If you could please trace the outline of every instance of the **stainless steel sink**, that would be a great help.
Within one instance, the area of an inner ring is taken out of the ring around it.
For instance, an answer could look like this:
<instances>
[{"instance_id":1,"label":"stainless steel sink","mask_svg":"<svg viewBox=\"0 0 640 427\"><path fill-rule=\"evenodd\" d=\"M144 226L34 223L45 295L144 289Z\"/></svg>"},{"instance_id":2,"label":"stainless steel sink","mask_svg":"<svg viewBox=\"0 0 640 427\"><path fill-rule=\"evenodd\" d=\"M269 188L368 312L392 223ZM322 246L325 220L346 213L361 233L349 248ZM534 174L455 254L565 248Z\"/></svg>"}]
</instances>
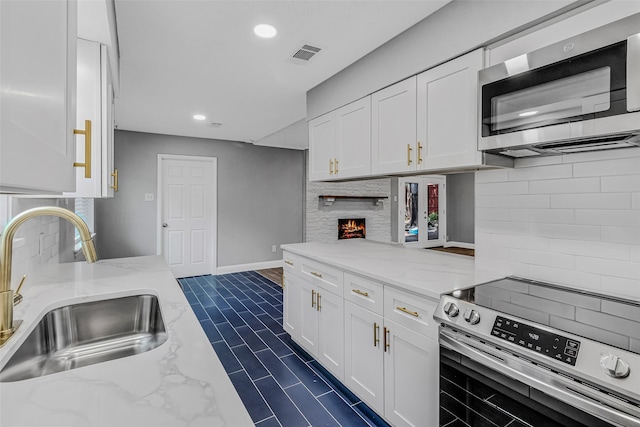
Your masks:
<instances>
[{"instance_id":1,"label":"stainless steel sink","mask_svg":"<svg viewBox=\"0 0 640 427\"><path fill-rule=\"evenodd\" d=\"M152 295L137 295L133 296L70 305L55 309L45 314L36 327L0 372L0 382L12 382L46 375L138 354L156 348L168 340L157 297Z\"/></svg>"}]
</instances>

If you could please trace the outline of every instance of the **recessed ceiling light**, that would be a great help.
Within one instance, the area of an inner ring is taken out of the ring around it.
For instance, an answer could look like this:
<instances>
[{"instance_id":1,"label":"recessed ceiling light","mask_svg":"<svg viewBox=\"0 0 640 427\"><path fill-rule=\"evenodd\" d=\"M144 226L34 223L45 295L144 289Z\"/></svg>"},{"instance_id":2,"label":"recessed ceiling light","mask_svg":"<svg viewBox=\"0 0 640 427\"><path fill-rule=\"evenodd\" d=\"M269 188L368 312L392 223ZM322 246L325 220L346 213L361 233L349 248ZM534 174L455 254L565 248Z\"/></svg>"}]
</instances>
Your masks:
<instances>
[{"instance_id":1,"label":"recessed ceiling light","mask_svg":"<svg viewBox=\"0 0 640 427\"><path fill-rule=\"evenodd\" d=\"M266 24L261 24L254 27L254 33L260 37L265 38L270 38L274 37L277 33L277 31L273 26Z\"/></svg>"},{"instance_id":2,"label":"recessed ceiling light","mask_svg":"<svg viewBox=\"0 0 640 427\"><path fill-rule=\"evenodd\" d=\"M538 113L538 111L529 111L525 112L518 114L519 117L525 117L532 116Z\"/></svg>"},{"instance_id":3,"label":"recessed ceiling light","mask_svg":"<svg viewBox=\"0 0 640 427\"><path fill-rule=\"evenodd\" d=\"M201 121L206 119L206 116L199 114L195 114L193 117L193 119Z\"/></svg>"}]
</instances>

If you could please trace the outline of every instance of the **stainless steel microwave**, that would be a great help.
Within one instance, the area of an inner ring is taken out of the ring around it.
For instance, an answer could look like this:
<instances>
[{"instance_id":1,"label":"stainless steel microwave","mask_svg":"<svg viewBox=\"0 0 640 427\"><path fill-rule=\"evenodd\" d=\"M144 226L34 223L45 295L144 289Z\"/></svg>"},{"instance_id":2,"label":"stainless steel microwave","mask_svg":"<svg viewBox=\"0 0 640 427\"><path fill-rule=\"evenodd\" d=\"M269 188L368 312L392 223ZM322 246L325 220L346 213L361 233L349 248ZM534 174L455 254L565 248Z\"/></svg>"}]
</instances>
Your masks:
<instances>
[{"instance_id":1,"label":"stainless steel microwave","mask_svg":"<svg viewBox=\"0 0 640 427\"><path fill-rule=\"evenodd\" d=\"M640 13L638 13L566 40L487 68L479 72L480 94L479 147L481 151L513 157L537 156L640 146Z\"/></svg>"}]
</instances>

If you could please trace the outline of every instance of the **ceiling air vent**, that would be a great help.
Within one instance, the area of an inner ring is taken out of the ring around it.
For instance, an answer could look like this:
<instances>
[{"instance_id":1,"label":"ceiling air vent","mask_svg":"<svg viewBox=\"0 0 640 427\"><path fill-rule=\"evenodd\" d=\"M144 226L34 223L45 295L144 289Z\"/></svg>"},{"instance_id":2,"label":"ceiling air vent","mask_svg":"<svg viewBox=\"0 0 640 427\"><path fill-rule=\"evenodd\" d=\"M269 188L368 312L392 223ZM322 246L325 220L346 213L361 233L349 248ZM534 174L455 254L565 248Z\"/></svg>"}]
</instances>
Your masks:
<instances>
[{"instance_id":1,"label":"ceiling air vent","mask_svg":"<svg viewBox=\"0 0 640 427\"><path fill-rule=\"evenodd\" d=\"M300 65L308 64L312 59L316 57L318 53L322 50L322 48L308 44L303 44L292 56L290 59L290 62Z\"/></svg>"}]
</instances>

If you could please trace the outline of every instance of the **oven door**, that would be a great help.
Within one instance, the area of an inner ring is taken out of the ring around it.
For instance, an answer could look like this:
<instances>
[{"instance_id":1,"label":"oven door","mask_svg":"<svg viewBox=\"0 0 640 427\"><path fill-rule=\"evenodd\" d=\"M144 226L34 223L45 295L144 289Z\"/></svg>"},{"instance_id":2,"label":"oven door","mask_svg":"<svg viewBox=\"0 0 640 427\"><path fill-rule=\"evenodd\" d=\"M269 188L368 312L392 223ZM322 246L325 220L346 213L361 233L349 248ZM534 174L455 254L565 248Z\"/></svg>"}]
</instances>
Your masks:
<instances>
[{"instance_id":1,"label":"oven door","mask_svg":"<svg viewBox=\"0 0 640 427\"><path fill-rule=\"evenodd\" d=\"M541 367L524 358L505 352L474 338L442 326L440 333L440 386L441 426L447 425L457 419L470 426L494 424L516 426L525 425L551 427L586 426L590 427L611 426L640 427L640 413L638 408L613 396L605 394L562 374Z\"/></svg>"}]
</instances>

